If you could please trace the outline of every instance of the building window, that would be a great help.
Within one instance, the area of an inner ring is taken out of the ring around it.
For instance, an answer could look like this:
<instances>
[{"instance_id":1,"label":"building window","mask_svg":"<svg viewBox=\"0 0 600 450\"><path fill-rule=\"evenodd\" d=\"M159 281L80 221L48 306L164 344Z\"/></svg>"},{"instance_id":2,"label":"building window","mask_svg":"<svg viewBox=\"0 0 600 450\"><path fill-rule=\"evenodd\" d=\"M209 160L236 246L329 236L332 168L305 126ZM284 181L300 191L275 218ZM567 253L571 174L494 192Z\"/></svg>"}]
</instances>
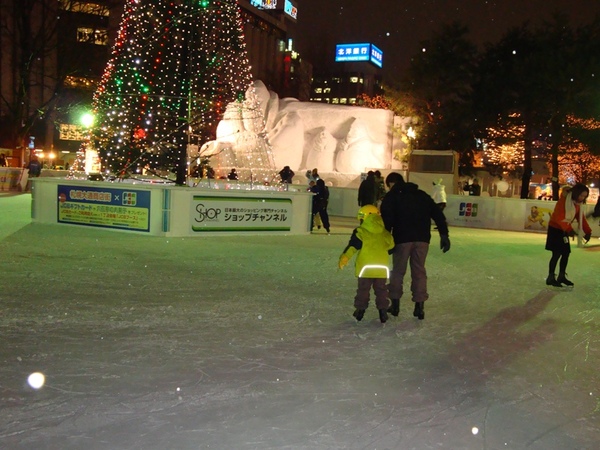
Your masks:
<instances>
[{"instance_id":1,"label":"building window","mask_svg":"<svg viewBox=\"0 0 600 450\"><path fill-rule=\"evenodd\" d=\"M351 98L349 101L349 103L354 105L355 104L357 103L357 99L355 98Z\"/></svg>"},{"instance_id":2,"label":"building window","mask_svg":"<svg viewBox=\"0 0 600 450\"><path fill-rule=\"evenodd\" d=\"M94 45L108 45L108 35L107 30L96 29L92 28L82 27L77 28L77 42L96 44Z\"/></svg>"},{"instance_id":3,"label":"building window","mask_svg":"<svg viewBox=\"0 0 600 450\"><path fill-rule=\"evenodd\" d=\"M339 98L332 98L331 101L332 104L339 104Z\"/></svg>"},{"instance_id":4,"label":"building window","mask_svg":"<svg viewBox=\"0 0 600 450\"><path fill-rule=\"evenodd\" d=\"M340 104L347 104L347 98L341 98L340 100Z\"/></svg>"},{"instance_id":5,"label":"building window","mask_svg":"<svg viewBox=\"0 0 600 450\"><path fill-rule=\"evenodd\" d=\"M325 93L329 93L331 92L331 88L327 87L328 88L324 88L323 91Z\"/></svg>"},{"instance_id":6,"label":"building window","mask_svg":"<svg viewBox=\"0 0 600 450\"><path fill-rule=\"evenodd\" d=\"M64 10L73 12L78 13L82 13L101 16L109 17L110 13L109 9L106 6L93 3L82 2L69 0L60 0L60 8Z\"/></svg>"},{"instance_id":7,"label":"building window","mask_svg":"<svg viewBox=\"0 0 600 450\"><path fill-rule=\"evenodd\" d=\"M357 77L350 77L350 83L357 83L359 82L359 78Z\"/></svg>"},{"instance_id":8,"label":"building window","mask_svg":"<svg viewBox=\"0 0 600 450\"><path fill-rule=\"evenodd\" d=\"M86 130L80 125L62 123L59 126L59 139L63 140L76 141L81 141L85 140L88 136Z\"/></svg>"},{"instance_id":9,"label":"building window","mask_svg":"<svg viewBox=\"0 0 600 450\"><path fill-rule=\"evenodd\" d=\"M323 92L322 88L318 87L319 88L315 88L314 91L314 92L319 94Z\"/></svg>"}]
</instances>

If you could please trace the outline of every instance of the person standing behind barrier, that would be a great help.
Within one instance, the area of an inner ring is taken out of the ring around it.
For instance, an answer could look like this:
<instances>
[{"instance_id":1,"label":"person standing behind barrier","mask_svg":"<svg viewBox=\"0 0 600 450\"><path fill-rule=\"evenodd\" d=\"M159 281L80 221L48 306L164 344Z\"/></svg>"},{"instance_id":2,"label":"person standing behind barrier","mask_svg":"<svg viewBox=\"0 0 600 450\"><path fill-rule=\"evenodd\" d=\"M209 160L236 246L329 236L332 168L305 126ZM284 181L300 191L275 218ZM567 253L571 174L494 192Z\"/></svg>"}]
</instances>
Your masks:
<instances>
[{"instance_id":1,"label":"person standing behind barrier","mask_svg":"<svg viewBox=\"0 0 600 450\"><path fill-rule=\"evenodd\" d=\"M285 166L279 173L281 180L282 183L292 184L295 173L293 172L289 166Z\"/></svg>"},{"instance_id":2,"label":"person standing behind barrier","mask_svg":"<svg viewBox=\"0 0 600 450\"><path fill-rule=\"evenodd\" d=\"M445 208L447 203L447 197L445 189L445 185L443 183L443 178L439 178L438 182L433 182L433 188L432 197L434 201L443 212Z\"/></svg>"},{"instance_id":3,"label":"person standing behind barrier","mask_svg":"<svg viewBox=\"0 0 600 450\"><path fill-rule=\"evenodd\" d=\"M472 184L470 186L469 191L469 195L472 196L480 196L481 194L481 187L479 184L478 179L474 179Z\"/></svg>"},{"instance_id":4,"label":"person standing behind barrier","mask_svg":"<svg viewBox=\"0 0 600 450\"><path fill-rule=\"evenodd\" d=\"M235 168L232 168L230 172L227 177L230 180L238 180L239 178L238 174Z\"/></svg>"},{"instance_id":5,"label":"person standing behind barrier","mask_svg":"<svg viewBox=\"0 0 600 450\"><path fill-rule=\"evenodd\" d=\"M546 281L546 285L561 287L563 283L567 286L572 286L575 284L566 278L566 271L570 254L571 252L569 238L584 233L583 237L586 243L591 239L591 229L585 217L580 212L581 205L585 202L589 194L589 189L585 185L578 183L570 189L563 189L562 195L557 202L548 224L547 236L545 249L551 251L552 255L549 264L549 273ZM559 274L557 279L555 273L557 263L559 266Z\"/></svg>"},{"instance_id":6,"label":"person standing behind barrier","mask_svg":"<svg viewBox=\"0 0 600 450\"><path fill-rule=\"evenodd\" d=\"M316 183L317 180L321 178L320 177L318 173L318 169L316 168L315 168L311 170L313 171L307 170L305 175L308 181L309 184L309 186L311 181Z\"/></svg>"},{"instance_id":7,"label":"person standing behind barrier","mask_svg":"<svg viewBox=\"0 0 600 450\"><path fill-rule=\"evenodd\" d=\"M315 216L318 214L323 225L328 234L330 233L330 224L327 210L329 195L329 191L323 179L318 179L315 184L310 190L314 195L312 201L312 203L311 232L314 226Z\"/></svg>"},{"instance_id":8,"label":"person standing behind barrier","mask_svg":"<svg viewBox=\"0 0 600 450\"><path fill-rule=\"evenodd\" d=\"M339 269L343 269L356 252L357 256L355 268L355 274L358 279L358 285L354 302L355 310L353 314L357 321L361 321L368 306L370 298L371 286L375 294L375 303L378 310L381 323L385 323L388 319L387 311L389 304L386 282L389 274L389 252L394 246L393 236L386 230L376 205L367 205L360 208L357 218L360 222L359 227L355 228L347 246L339 257L338 265Z\"/></svg>"},{"instance_id":9,"label":"person standing behind barrier","mask_svg":"<svg viewBox=\"0 0 600 450\"><path fill-rule=\"evenodd\" d=\"M381 203L381 215L387 230L392 233L395 244L393 252L393 266L390 277L389 294L392 304L389 311L393 316L398 316L400 299L403 294L403 279L410 262L412 300L415 304L413 315L421 320L424 320L424 303L429 297L427 289L427 276L425 264L431 238L431 219L436 223L440 237L440 247L445 254L450 248L450 244L448 226L444 214L429 195L415 184L405 182L401 174L392 171L386 178L386 185L389 190Z\"/></svg>"},{"instance_id":10,"label":"person standing behind barrier","mask_svg":"<svg viewBox=\"0 0 600 450\"><path fill-rule=\"evenodd\" d=\"M32 155L29 162L26 166L25 168L28 169L30 178L37 177L41 176L42 165L39 160L36 154Z\"/></svg>"},{"instance_id":11,"label":"person standing behind barrier","mask_svg":"<svg viewBox=\"0 0 600 450\"><path fill-rule=\"evenodd\" d=\"M361 207L367 205L377 205L377 189L375 177L375 173L373 171L369 171L365 179L361 183L358 190L358 206Z\"/></svg>"},{"instance_id":12,"label":"person standing behind barrier","mask_svg":"<svg viewBox=\"0 0 600 450\"><path fill-rule=\"evenodd\" d=\"M4 153L1 153L0 156L0 167L7 167L7 162L6 157Z\"/></svg>"}]
</instances>

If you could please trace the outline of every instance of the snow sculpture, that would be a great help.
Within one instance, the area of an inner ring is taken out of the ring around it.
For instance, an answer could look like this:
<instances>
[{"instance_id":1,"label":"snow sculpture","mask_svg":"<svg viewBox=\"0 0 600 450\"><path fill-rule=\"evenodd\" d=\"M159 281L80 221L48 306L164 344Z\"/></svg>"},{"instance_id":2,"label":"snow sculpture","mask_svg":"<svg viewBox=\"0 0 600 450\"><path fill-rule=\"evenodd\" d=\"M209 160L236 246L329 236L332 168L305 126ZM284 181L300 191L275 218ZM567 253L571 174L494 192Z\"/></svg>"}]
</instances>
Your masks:
<instances>
[{"instance_id":1,"label":"snow sculpture","mask_svg":"<svg viewBox=\"0 0 600 450\"><path fill-rule=\"evenodd\" d=\"M236 168L241 181L256 181L266 184L272 184L278 181L278 175L273 158L272 150L265 131L263 112L260 107L258 96L251 86L246 93L246 100L242 102L234 102L227 105L223 118L218 124L216 132L216 140L205 143L200 150L199 155L190 155L194 157L210 157L210 165L215 171L217 177L223 178L232 168Z\"/></svg>"},{"instance_id":2,"label":"snow sculpture","mask_svg":"<svg viewBox=\"0 0 600 450\"><path fill-rule=\"evenodd\" d=\"M268 153L278 170L287 164L299 175L305 170L317 167L321 175L330 179L340 175L356 175L374 168L387 168L391 166L393 115L391 111L358 107L306 102L291 98L280 99L275 93L269 91L261 81L255 81L253 87L248 90L246 104L255 106L246 109L253 112L253 117L261 116L260 127L258 120L248 120L240 110L239 103L230 104L217 129L217 139L204 145L201 152L205 156L213 154L219 159L225 159L220 155L227 155L227 166L243 168L243 164L250 164L248 141L263 136L267 139Z\"/></svg>"}]
</instances>

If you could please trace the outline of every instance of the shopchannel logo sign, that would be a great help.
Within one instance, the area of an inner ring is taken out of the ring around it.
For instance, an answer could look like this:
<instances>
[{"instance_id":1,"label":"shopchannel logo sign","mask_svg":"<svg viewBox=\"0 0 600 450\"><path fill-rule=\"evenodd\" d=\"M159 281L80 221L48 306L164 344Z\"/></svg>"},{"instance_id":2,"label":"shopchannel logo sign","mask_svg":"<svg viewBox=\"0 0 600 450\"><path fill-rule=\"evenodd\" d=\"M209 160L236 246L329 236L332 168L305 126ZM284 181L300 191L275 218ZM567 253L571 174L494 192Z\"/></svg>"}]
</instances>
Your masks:
<instances>
[{"instance_id":1,"label":"shopchannel logo sign","mask_svg":"<svg viewBox=\"0 0 600 450\"><path fill-rule=\"evenodd\" d=\"M476 217L478 212L478 205L477 203L473 203L461 202L459 208L459 216L464 217Z\"/></svg>"}]
</instances>

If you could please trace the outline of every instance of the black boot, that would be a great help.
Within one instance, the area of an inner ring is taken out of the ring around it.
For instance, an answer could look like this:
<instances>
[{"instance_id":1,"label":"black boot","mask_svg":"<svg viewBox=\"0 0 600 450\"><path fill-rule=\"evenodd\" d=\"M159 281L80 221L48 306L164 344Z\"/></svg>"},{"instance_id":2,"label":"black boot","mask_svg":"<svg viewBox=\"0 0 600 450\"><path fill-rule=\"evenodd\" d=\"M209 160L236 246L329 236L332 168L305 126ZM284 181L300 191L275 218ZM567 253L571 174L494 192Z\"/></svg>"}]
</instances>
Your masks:
<instances>
[{"instance_id":1,"label":"black boot","mask_svg":"<svg viewBox=\"0 0 600 450\"><path fill-rule=\"evenodd\" d=\"M424 319L424 302L415 302L415 307L413 313L414 317L418 317L420 321Z\"/></svg>"},{"instance_id":2,"label":"black boot","mask_svg":"<svg viewBox=\"0 0 600 450\"><path fill-rule=\"evenodd\" d=\"M399 304L400 300L398 299L391 299L391 305L388 309L387 312L391 314L396 317L399 315Z\"/></svg>"},{"instance_id":3,"label":"black boot","mask_svg":"<svg viewBox=\"0 0 600 450\"><path fill-rule=\"evenodd\" d=\"M574 283L567 279L566 277L566 273L562 272L564 273L559 273L559 275L557 279L555 280L559 283L561 283L567 286L574 286Z\"/></svg>"},{"instance_id":4,"label":"black boot","mask_svg":"<svg viewBox=\"0 0 600 450\"><path fill-rule=\"evenodd\" d=\"M385 309L379 309L379 316L381 323L385 323L388 319L388 317L387 313Z\"/></svg>"},{"instance_id":5,"label":"black boot","mask_svg":"<svg viewBox=\"0 0 600 450\"><path fill-rule=\"evenodd\" d=\"M356 309L353 314L357 321L361 321L363 319L365 312L365 310L363 309Z\"/></svg>"},{"instance_id":6,"label":"black boot","mask_svg":"<svg viewBox=\"0 0 600 450\"><path fill-rule=\"evenodd\" d=\"M550 286L561 287L562 287L561 281L560 281L555 278L555 274L551 273L553 274L549 274L546 280L546 285Z\"/></svg>"}]
</instances>

